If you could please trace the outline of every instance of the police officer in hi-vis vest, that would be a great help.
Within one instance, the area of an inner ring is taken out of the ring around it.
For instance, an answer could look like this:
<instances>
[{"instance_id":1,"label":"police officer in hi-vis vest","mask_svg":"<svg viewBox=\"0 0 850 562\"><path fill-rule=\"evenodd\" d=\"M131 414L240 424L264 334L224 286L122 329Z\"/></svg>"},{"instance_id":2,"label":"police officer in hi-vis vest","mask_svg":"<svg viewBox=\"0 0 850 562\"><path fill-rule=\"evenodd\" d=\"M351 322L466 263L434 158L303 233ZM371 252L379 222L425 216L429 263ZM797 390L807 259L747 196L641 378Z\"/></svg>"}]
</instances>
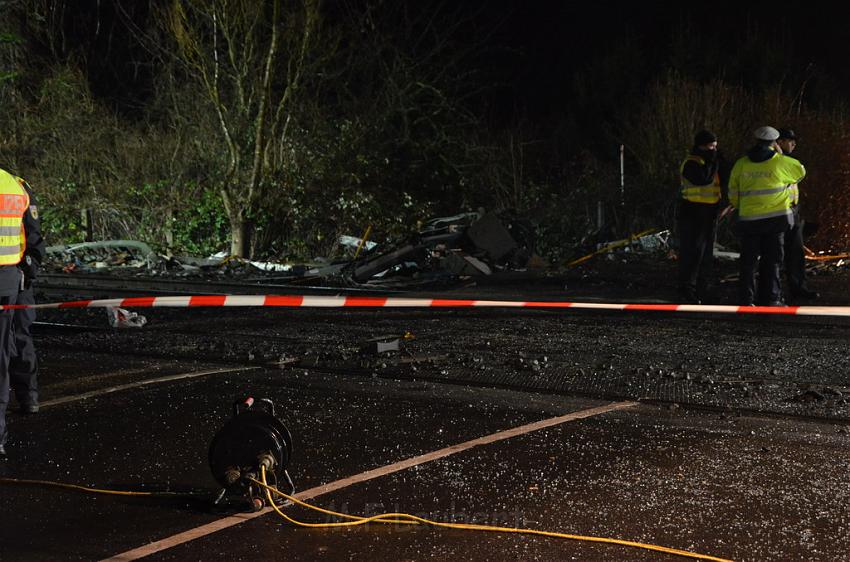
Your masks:
<instances>
[{"instance_id":1,"label":"police officer in hi-vis vest","mask_svg":"<svg viewBox=\"0 0 850 562\"><path fill-rule=\"evenodd\" d=\"M26 182L0 168L0 305L16 304L20 294L26 293L44 253L44 247L40 232L37 208L31 199ZM22 370L13 383L10 373L10 363L13 352L19 358L28 354L25 349L16 351L14 323L25 324L17 318L14 310L1 310L0 315L0 459L5 458L8 435L5 418L10 396L10 385L14 385L23 410L28 411L25 404L34 404L37 411L37 388L27 386L36 380L28 381ZM27 240L32 240L32 248L27 247ZM28 336L30 322L24 327ZM30 352L35 353L30 340ZM32 376L36 375L33 362ZM27 297L23 295L22 300L26 301Z\"/></svg>"},{"instance_id":2,"label":"police officer in hi-vis vest","mask_svg":"<svg viewBox=\"0 0 850 562\"><path fill-rule=\"evenodd\" d=\"M716 136L709 131L704 130L697 133L690 153L680 166L680 184L677 207L677 223L679 243L679 293L684 302L697 304L706 299L713 259L713 250L716 234L717 222L723 196L721 177L721 158L718 153Z\"/></svg>"},{"instance_id":3,"label":"police officer in hi-vis vest","mask_svg":"<svg viewBox=\"0 0 850 562\"><path fill-rule=\"evenodd\" d=\"M36 319L36 310L32 308L15 309L13 321L14 344L10 362L10 386L16 397L22 412L26 414L36 414L39 409L37 376L38 372L38 362L31 331L31 327ZM23 283L17 298L17 305L35 305L33 284L46 252L45 243L42 236L36 198L30 186L24 179L17 177L18 182L25 190L29 198L29 214L24 214L24 223L26 248L23 258L18 265L23 274Z\"/></svg>"},{"instance_id":4,"label":"police officer in hi-vis vest","mask_svg":"<svg viewBox=\"0 0 850 562\"><path fill-rule=\"evenodd\" d=\"M785 235L784 244L786 279L788 283L786 304L790 304L802 300L819 298L819 293L809 288L807 283L805 265L805 250L803 234L805 222L801 217L799 201L795 201L791 203L795 223ZM785 156L789 156L795 151L797 144L797 136L793 130L780 128L777 143Z\"/></svg>"},{"instance_id":5,"label":"police officer in hi-vis vest","mask_svg":"<svg viewBox=\"0 0 850 562\"><path fill-rule=\"evenodd\" d=\"M741 242L740 269L740 304L746 306L756 304L766 306L784 306L781 298L780 269L783 259L784 236L793 224L794 218L792 206L797 200L797 185L806 175L805 167L797 160L782 154L776 142L780 134L774 127L766 126L755 130L756 145L733 166L729 182L729 199L736 212L737 218L735 228ZM757 288L755 277L756 269L759 273Z\"/></svg>"}]
</instances>

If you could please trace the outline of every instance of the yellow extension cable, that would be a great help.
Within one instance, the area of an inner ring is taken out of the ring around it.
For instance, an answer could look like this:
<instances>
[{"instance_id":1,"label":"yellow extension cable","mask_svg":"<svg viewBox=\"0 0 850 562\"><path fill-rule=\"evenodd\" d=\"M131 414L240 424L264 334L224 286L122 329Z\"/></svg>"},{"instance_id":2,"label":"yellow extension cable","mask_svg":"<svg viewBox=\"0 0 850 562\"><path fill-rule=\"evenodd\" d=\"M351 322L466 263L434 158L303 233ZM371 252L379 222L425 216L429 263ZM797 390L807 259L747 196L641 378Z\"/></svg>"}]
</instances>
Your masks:
<instances>
[{"instance_id":1,"label":"yellow extension cable","mask_svg":"<svg viewBox=\"0 0 850 562\"><path fill-rule=\"evenodd\" d=\"M488 532L495 532L534 535L590 542L613 544L660 552L700 560L716 562L733 562L731 560L655 545L609 538L577 535L529 529L458 523L450 523L435 521L404 513L388 513L367 517L354 516L325 509L309 504L282 492L267 483L265 466L261 466L261 480L250 480L264 489L269 503L277 514L293 525L309 528L351 527L371 523L416 525L420 524L443 528ZM127 496L165 497L187 496L188 494L169 492L141 492L101 489L52 481L6 478L0 478L0 484L38 485L57 487L96 494ZM296 520L286 515L274 502L272 493L296 504L321 513L349 520L349 521L330 523L309 523Z\"/></svg>"},{"instance_id":2,"label":"yellow extension cable","mask_svg":"<svg viewBox=\"0 0 850 562\"><path fill-rule=\"evenodd\" d=\"M0 484L39 485L57 487L98 494L129 496L153 496L157 497L180 496L186 496L187 494L176 493L172 492L143 492L129 491L111 490L94 488L77 485L58 482L41 480L35 480L8 478L0 478Z\"/></svg>"},{"instance_id":3,"label":"yellow extension cable","mask_svg":"<svg viewBox=\"0 0 850 562\"><path fill-rule=\"evenodd\" d=\"M441 528L534 535L590 542L613 544L661 552L694 559L716 562L733 562L731 560L655 545L609 538L577 535L529 529L458 523L450 523L435 521L404 513L386 513L368 517L363 517L340 513L314 506L282 492L276 488L267 484L265 467L261 466L261 481L250 479L264 489L269 503L277 514L290 523L300 527L317 528L350 527L374 522L388 524L423 524ZM308 523L295 520L288 516L273 502L272 493L296 504L321 513L342 518L350 521L330 523Z\"/></svg>"}]
</instances>

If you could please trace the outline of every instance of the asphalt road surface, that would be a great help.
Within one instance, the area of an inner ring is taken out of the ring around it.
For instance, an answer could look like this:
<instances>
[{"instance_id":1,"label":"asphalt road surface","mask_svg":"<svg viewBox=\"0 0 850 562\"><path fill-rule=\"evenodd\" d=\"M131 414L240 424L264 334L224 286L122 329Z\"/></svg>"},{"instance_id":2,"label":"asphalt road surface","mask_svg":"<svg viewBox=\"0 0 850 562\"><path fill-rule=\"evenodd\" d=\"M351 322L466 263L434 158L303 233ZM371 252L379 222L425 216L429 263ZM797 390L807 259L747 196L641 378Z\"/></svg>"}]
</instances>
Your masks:
<instances>
[{"instance_id":1,"label":"asphalt road surface","mask_svg":"<svg viewBox=\"0 0 850 562\"><path fill-rule=\"evenodd\" d=\"M402 511L436 520L533 529L638 542L733 560L846 560L850 547L848 406L845 402L848 322L832 319L492 310L433 311L161 309L140 311L149 322L141 329L111 330L101 309L42 313L36 341L42 360L42 411L32 417L10 412L9 458L0 464L0 478L49 481L105 489L177 493L179 497L131 497L88 493L44 484L0 483L0 560L283 560L678 560L686 558L640 548L550 537L376 524L340 529L299 529L267 511L240 516L239 505L211 506L218 488L206 463L210 440L231 415L233 401L248 396L270 399L293 436L294 450L289 469L297 489L319 506L359 515ZM304 521L329 522L329 516L289 507L289 514ZM398 345L398 351L376 352L375 340Z\"/></svg>"}]
</instances>

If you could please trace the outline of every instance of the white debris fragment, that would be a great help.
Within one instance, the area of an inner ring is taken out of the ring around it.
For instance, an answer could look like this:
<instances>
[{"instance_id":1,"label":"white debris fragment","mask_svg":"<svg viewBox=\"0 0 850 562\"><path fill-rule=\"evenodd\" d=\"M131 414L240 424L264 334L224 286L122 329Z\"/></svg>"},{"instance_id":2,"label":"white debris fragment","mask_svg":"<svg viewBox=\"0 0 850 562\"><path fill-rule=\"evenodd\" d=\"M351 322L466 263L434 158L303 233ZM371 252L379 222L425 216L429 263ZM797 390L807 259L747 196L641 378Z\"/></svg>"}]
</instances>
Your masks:
<instances>
[{"instance_id":1,"label":"white debris fragment","mask_svg":"<svg viewBox=\"0 0 850 562\"><path fill-rule=\"evenodd\" d=\"M133 312L117 307L106 307L107 314L109 319L110 326L114 328L142 328L147 322L146 317L142 316L135 312Z\"/></svg>"},{"instance_id":2,"label":"white debris fragment","mask_svg":"<svg viewBox=\"0 0 850 562\"><path fill-rule=\"evenodd\" d=\"M277 272L287 272L292 270L293 266L290 264L285 264L270 262L249 261L247 262L257 268L264 271Z\"/></svg>"},{"instance_id":3,"label":"white debris fragment","mask_svg":"<svg viewBox=\"0 0 850 562\"><path fill-rule=\"evenodd\" d=\"M341 235L338 239L339 244L343 246L356 249L363 243L362 239L357 237L346 235ZM377 243L372 241L366 241L364 247L366 250L370 250L377 246Z\"/></svg>"}]
</instances>

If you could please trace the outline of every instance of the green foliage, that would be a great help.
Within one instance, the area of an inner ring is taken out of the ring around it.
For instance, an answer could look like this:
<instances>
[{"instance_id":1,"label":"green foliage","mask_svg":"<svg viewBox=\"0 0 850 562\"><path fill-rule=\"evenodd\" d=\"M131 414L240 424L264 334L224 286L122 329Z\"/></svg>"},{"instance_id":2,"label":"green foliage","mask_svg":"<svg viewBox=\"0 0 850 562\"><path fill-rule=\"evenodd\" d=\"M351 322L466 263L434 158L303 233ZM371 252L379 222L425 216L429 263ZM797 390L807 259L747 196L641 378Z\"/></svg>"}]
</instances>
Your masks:
<instances>
[{"instance_id":1,"label":"green foliage","mask_svg":"<svg viewBox=\"0 0 850 562\"><path fill-rule=\"evenodd\" d=\"M833 149L841 135L816 140L832 113L805 109L808 75L792 84L798 64L757 33L736 41L743 56L728 60L729 45L707 31L683 24L669 39L673 49L648 50L640 32L624 33L574 74L548 124L535 117L491 126L486 116L500 112L470 99L489 86L469 64L478 54L464 22L427 4L378 3L362 14L356 2L309 15L323 19L303 37L306 4L282 18L281 63L268 87L262 85L265 39L250 42L237 32L231 45L243 49L237 62L214 56L213 44L226 48L225 23L247 27L265 38L269 28L252 24L266 19L257 3L239 2L250 12L221 14L237 20L196 18L190 31L187 17L205 14L210 2L175 3L171 32L186 60L131 61L157 70L148 91L131 110L116 110L115 100L92 93L90 67L71 56L36 61L25 52L29 39L0 33L0 46L21 50L0 67L0 86L5 94L0 116L14 126L0 144L0 158L35 185L50 244L83 240L82 209L91 210L95 238L140 238L160 250L205 255L228 247L231 226L222 196L252 225L251 254L255 257L299 260L339 253L336 240L342 234L360 236L370 224L375 242L396 242L415 232L418 221L484 207L488 210L514 209L536 221L541 235L537 251L556 261L574 257L573 248L647 228L671 226L679 165L699 128L716 131L727 159L733 160L748 146L752 129L765 123L810 126L807 143L813 154L844 154ZM831 163L813 158L812 182L822 200L837 201L835 191L844 189L847 175L819 173ZM626 146L625 191L620 193L617 148ZM258 94L274 94L262 123L257 114ZM63 44L49 26L36 30L39 42ZM161 29L152 31L159 52L170 47ZM261 141L254 135L267 122L276 124ZM212 76L218 76L219 98L209 96ZM607 229L596 233L601 207ZM253 167L256 142L262 143L257 167ZM27 80L11 80L20 71Z\"/></svg>"},{"instance_id":2,"label":"green foliage","mask_svg":"<svg viewBox=\"0 0 850 562\"><path fill-rule=\"evenodd\" d=\"M338 250L336 240L340 234L361 235L368 225L374 225L373 239L380 241L396 240L414 233L417 221L426 219L439 210L440 194L449 186L458 185L450 167L441 166L437 155L430 156L423 146L426 139L414 137L400 145L389 139L380 121L345 117L330 121L326 120L292 127L285 151L291 155L282 173L270 179L263 189L266 195L261 207L249 217L257 226L253 254L277 256L287 259L303 259L315 256L332 256Z\"/></svg>"},{"instance_id":3,"label":"green foliage","mask_svg":"<svg viewBox=\"0 0 850 562\"><path fill-rule=\"evenodd\" d=\"M19 45L23 43L23 39L19 36L13 33L7 32L0 32L0 45L7 44L15 45Z\"/></svg>"},{"instance_id":4,"label":"green foliage","mask_svg":"<svg viewBox=\"0 0 850 562\"><path fill-rule=\"evenodd\" d=\"M226 246L228 237L228 221L217 194L212 189L203 189L191 184L172 188L166 180L131 186L128 191L128 198L120 211L125 218L123 223L129 226L127 236L143 240L160 252L187 253L191 255L208 255L219 251ZM173 240L169 247L168 236Z\"/></svg>"},{"instance_id":5,"label":"green foliage","mask_svg":"<svg viewBox=\"0 0 850 562\"><path fill-rule=\"evenodd\" d=\"M171 188L163 181L127 187L127 197L119 202L90 197L91 190L73 182L58 182L38 195L42 227L50 244L70 244L84 241L87 233L82 210L87 209L92 216L94 238L98 240L126 238L143 240L163 254L169 249L166 242L169 232L174 242L170 249L175 253L188 253L194 255L209 255L226 247L229 233L229 225L216 193L189 185L175 192L196 195L192 197L174 197Z\"/></svg>"},{"instance_id":6,"label":"green foliage","mask_svg":"<svg viewBox=\"0 0 850 562\"><path fill-rule=\"evenodd\" d=\"M66 181L59 181L50 190L39 190L39 211L42 230L49 245L78 243L85 241L86 231L83 223L80 206L72 202L79 200L82 189L77 183Z\"/></svg>"},{"instance_id":7,"label":"green foliage","mask_svg":"<svg viewBox=\"0 0 850 562\"><path fill-rule=\"evenodd\" d=\"M175 252L204 256L212 254L226 248L229 238L229 223L217 193L209 189L203 189L197 198L181 200L179 208L175 211L172 224Z\"/></svg>"}]
</instances>

